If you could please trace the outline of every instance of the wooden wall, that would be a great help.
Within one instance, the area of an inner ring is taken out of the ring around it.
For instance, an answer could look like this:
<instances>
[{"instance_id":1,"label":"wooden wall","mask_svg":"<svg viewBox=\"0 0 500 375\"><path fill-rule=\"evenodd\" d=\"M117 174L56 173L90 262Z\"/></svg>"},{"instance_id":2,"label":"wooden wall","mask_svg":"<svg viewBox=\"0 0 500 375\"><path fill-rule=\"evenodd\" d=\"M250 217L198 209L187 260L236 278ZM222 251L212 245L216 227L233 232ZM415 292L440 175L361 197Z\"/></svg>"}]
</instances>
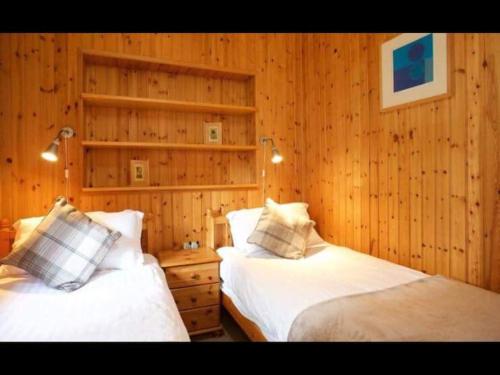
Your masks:
<instances>
[{"instance_id":1,"label":"wooden wall","mask_svg":"<svg viewBox=\"0 0 500 375\"><path fill-rule=\"evenodd\" d=\"M102 50L162 58L178 61L252 70L256 71L257 109L257 136L264 135L273 136L285 159L279 167L267 162L266 195L283 202L303 199L303 180L295 177L303 171L303 84L301 36L285 34L274 35L246 34L235 35L227 34L0 34L0 216L13 220L22 217L46 214L57 194L64 194L64 183L62 160L56 166L41 159L40 154L63 125L77 127L77 52L79 48ZM152 252L171 247L180 247L185 240L202 240L205 210L209 208L226 210L263 204L261 190L245 191L225 191L94 194L81 194L82 153L79 145L85 129L76 128L79 137L70 140L71 188L70 194L77 206L84 210L119 210L134 207L152 215L149 240ZM261 152L257 153L257 169L262 168Z\"/></svg>"},{"instance_id":2,"label":"wooden wall","mask_svg":"<svg viewBox=\"0 0 500 375\"><path fill-rule=\"evenodd\" d=\"M500 291L500 245L492 243L493 210L499 194L498 120L500 63L499 36L491 34L459 34L451 36L453 65L452 72L453 94L450 98L381 114L379 110L379 49L381 42L394 36L381 34L369 35L169 34L0 34L0 217L16 218L45 214L55 196L64 192L62 164L52 165L38 157L62 125L77 126L77 48L88 48L165 58L180 61L255 70L257 74L257 135L272 135L286 160L278 166L267 163L267 195L282 202L306 199L321 234L328 240L430 273L438 273ZM178 247L187 239L202 239L204 209L251 207L262 204L262 191L168 192L146 193L81 194L81 137L71 140L71 197L84 210L118 210L129 207L152 213L150 243L153 251L173 246ZM263 165L260 151L257 156L257 169Z\"/></svg>"},{"instance_id":3,"label":"wooden wall","mask_svg":"<svg viewBox=\"0 0 500 375\"><path fill-rule=\"evenodd\" d=\"M498 110L500 105L497 93L500 88L500 38L498 34L450 34L452 67L452 96L446 99L380 113L380 76L379 53L381 43L395 36L382 34L324 35L304 35L305 106L306 112L305 198L310 204L311 215L317 220L320 234L329 241L432 274L440 274L500 291L500 243L492 243L494 211L500 195L499 168Z\"/></svg>"}]
</instances>

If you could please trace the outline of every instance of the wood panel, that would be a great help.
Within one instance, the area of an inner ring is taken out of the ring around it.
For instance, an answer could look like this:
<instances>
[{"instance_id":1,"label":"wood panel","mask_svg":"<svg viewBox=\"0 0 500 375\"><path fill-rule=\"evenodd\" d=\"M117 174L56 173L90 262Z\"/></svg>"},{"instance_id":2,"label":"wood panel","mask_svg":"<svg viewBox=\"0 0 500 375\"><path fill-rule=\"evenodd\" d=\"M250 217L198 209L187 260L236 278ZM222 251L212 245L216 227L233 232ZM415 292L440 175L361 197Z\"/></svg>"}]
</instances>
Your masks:
<instances>
[{"instance_id":1,"label":"wood panel","mask_svg":"<svg viewBox=\"0 0 500 375\"><path fill-rule=\"evenodd\" d=\"M219 104L190 102L175 100L165 100L122 96L82 93L82 97L84 104L92 106L105 107L129 108L134 109L162 109L180 112L196 112L205 113L228 114L247 114L256 112L256 108L254 107Z\"/></svg>"},{"instance_id":2,"label":"wood panel","mask_svg":"<svg viewBox=\"0 0 500 375\"><path fill-rule=\"evenodd\" d=\"M220 329L219 323L220 321L220 305L214 305L210 306L204 307L181 311L180 314L183 321L187 329L190 334L199 333L204 330L216 328L216 329Z\"/></svg>"},{"instance_id":3,"label":"wood panel","mask_svg":"<svg viewBox=\"0 0 500 375\"><path fill-rule=\"evenodd\" d=\"M498 131L500 38L495 34L450 34L451 79L452 95L448 98L380 113L380 44L396 35L377 34L371 35L308 34L303 36L304 48L306 139L306 196L312 217L319 223L320 234L330 241L366 252L365 238L370 238L370 254L432 274L437 273L499 291L499 242L492 237L495 224L495 205L499 198L499 156Z\"/></svg>"},{"instance_id":4,"label":"wood panel","mask_svg":"<svg viewBox=\"0 0 500 375\"><path fill-rule=\"evenodd\" d=\"M217 263L206 263L208 264L203 264L187 266L183 266L166 268L165 272L167 281L170 288L174 288L190 286L217 282L219 281L218 268L219 267Z\"/></svg>"},{"instance_id":5,"label":"wood panel","mask_svg":"<svg viewBox=\"0 0 500 375\"><path fill-rule=\"evenodd\" d=\"M196 132L192 124L223 120L223 143L227 145L258 145L257 152L235 152L213 155L209 151L195 152L189 161L177 157L174 167L158 180L180 179L186 173L185 184L192 180L221 181L250 181L249 175L259 176L262 165L262 150L256 141L260 135L272 136L285 159L281 165L273 165L267 160L266 195L282 202L303 200L303 179L295 178L302 173L304 127L303 114L302 37L294 34L58 34L0 34L0 216L15 222L17 218L44 214L49 210L55 197L64 192L63 162L47 163L39 156L62 126L69 125L76 128L77 138L70 140L69 158L71 175L70 199L83 210L119 210L127 208L139 209L152 215L148 233L151 251L182 247L182 242L189 240L204 242L205 212L210 208L224 210L262 205L262 189L175 192L171 191L139 191L82 193L83 150L80 146L82 140L195 143L203 143L202 132ZM97 94L126 95L136 93L143 97L162 100L181 100L258 108L255 131L248 124L249 115L168 112L156 109L140 109L93 107L80 128L77 121L80 91ZM210 77L196 76L180 86L178 76L197 73L193 70L160 69L156 72L148 72L156 63L155 58L191 64L206 66L220 68L220 73ZM125 178L123 155L130 151L106 150L109 163L94 173L111 173L115 178ZM78 53L81 49L99 51L110 55L106 58L88 58L87 63L91 65L81 88L78 77L82 72ZM145 60L117 68L102 62L114 59L114 53L143 56ZM208 169L210 157L223 158L227 170ZM248 72L255 72L255 92L247 90ZM256 158L258 169L246 170L247 157ZM204 165L205 177L195 177L196 165ZM164 160L176 152L157 152ZM225 68L242 72L235 75Z\"/></svg>"},{"instance_id":6,"label":"wood panel","mask_svg":"<svg viewBox=\"0 0 500 375\"><path fill-rule=\"evenodd\" d=\"M219 283L211 284L175 289L171 291L176 304L180 310L196 308L201 306L216 305L220 303L220 296Z\"/></svg>"},{"instance_id":7,"label":"wood panel","mask_svg":"<svg viewBox=\"0 0 500 375\"><path fill-rule=\"evenodd\" d=\"M452 97L380 114L379 65L380 44L395 35L304 34L0 34L0 216L15 222L17 218L44 214L64 188L62 161L51 165L38 157L62 125L77 127L78 138L70 140L69 158L71 174L70 197L83 210L116 210L132 208L152 214L148 232L151 251L181 247L184 240L204 241L206 209L227 210L262 205L262 190L180 191L147 191L82 193L81 173L83 169L82 140L102 141L203 143L189 122L230 120L232 126L222 129L229 136L223 144L255 145L260 134L272 136L285 159L280 165L263 164L261 148L255 154L258 175L266 167L266 195L280 202L306 200L324 239L432 273L439 272L460 280L500 290L498 236L492 236L495 222L494 207L499 198L499 157L498 130L500 41L496 34L452 34ZM80 92L78 54L81 48L221 67L223 74L178 86L169 71L146 75L147 85L138 84L145 71L128 65L115 70L94 58L85 89L90 93L124 95L134 90L148 98L164 100L175 98L221 104L220 90L228 88L227 105L256 106L256 132L247 130L246 116L179 113L166 116L158 109L136 110L96 107L80 129L77 124ZM241 164L232 163L237 151L223 157L229 162L227 171L207 170L206 181L223 181L225 172L237 181L247 178ZM227 87L224 68L256 72L254 93L244 92L245 79ZM190 164L180 158L164 179L174 178L194 165L208 163L206 151L195 154ZM109 159L120 165L120 152L110 151ZM188 95L197 86L204 87L196 98ZM173 133L165 131L170 124L177 129Z\"/></svg>"}]
</instances>

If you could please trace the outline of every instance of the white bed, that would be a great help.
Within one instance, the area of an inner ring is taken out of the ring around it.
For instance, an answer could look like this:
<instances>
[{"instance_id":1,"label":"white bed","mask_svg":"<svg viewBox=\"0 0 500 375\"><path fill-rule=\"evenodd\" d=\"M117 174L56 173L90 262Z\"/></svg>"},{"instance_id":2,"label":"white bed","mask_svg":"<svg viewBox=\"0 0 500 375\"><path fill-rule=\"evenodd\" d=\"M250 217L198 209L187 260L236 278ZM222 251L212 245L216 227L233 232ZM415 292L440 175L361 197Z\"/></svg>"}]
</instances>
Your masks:
<instances>
[{"instance_id":1,"label":"white bed","mask_svg":"<svg viewBox=\"0 0 500 375\"><path fill-rule=\"evenodd\" d=\"M189 341L189 337L168 287L162 270L153 256L144 254L144 264L127 270L97 270L85 286L70 293L48 287L39 280L26 273L13 274L8 266L0 266L0 341Z\"/></svg>"},{"instance_id":2,"label":"white bed","mask_svg":"<svg viewBox=\"0 0 500 375\"><path fill-rule=\"evenodd\" d=\"M303 310L315 304L329 299L384 289L430 276L423 273L345 248L322 242L308 249L303 259L293 260L278 257L265 250L255 251L248 255L234 247L223 247L217 251L223 260L220 266L220 274L223 281L222 290L232 301L242 315L256 324L260 329L268 341L287 341L288 334L294 320Z\"/></svg>"}]
</instances>

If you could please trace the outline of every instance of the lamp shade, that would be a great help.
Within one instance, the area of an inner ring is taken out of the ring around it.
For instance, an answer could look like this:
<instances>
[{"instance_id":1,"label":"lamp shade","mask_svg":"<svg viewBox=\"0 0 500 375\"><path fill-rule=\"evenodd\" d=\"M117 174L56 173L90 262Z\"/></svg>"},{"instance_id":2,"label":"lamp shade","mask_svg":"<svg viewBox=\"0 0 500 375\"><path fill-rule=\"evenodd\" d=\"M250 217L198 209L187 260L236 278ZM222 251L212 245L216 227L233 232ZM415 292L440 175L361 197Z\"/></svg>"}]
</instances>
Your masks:
<instances>
[{"instance_id":1,"label":"lamp shade","mask_svg":"<svg viewBox=\"0 0 500 375\"><path fill-rule=\"evenodd\" d=\"M282 156L276 147L273 147L272 152L272 158L271 160L273 164L278 164L282 162L283 158Z\"/></svg>"},{"instance_id":2,"label":"lamp shade","mask_svg":"<svg viewBox=\"0 0 500 375\"><path fill-rule=\"evenodd\" d=\"M58 154L58 149L60 141L56 138L41 155L43 159L48 160L46 161L56 162L58 159L57 152Z\"/></svg>"}]
</instances>

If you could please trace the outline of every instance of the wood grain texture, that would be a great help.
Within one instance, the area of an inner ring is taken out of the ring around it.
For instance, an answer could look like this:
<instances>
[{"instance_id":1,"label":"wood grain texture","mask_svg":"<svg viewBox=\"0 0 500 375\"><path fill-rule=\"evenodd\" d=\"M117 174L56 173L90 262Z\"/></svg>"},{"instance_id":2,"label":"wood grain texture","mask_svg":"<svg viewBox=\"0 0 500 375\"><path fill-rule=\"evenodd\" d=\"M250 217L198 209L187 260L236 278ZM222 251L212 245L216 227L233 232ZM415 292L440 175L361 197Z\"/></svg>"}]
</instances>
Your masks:
<instances>
[{"instance_id":1,"label":"wood grain texture","mask_svg":"<svg viewBox=\"0 0 500 375\"><path fill-rule=\"evenodd\" d=\"M112 95L82 93L83 104L101 107L112 107L138 109L163 109L181 112L198 112L205 113L228 114L247 114L257 112L255 107L218 104L193 102L174 100L167 100L131 97Z\"/></svg>"},{"instance_id":2,"label":"wood grain texture","mask_svg":"<svg viewBox=\"0 0 500 375\"><path fill-rule=\"evenodd\" d=\"M243 316L234 304L230 298L226 294L222 293L222 303L225 308L237 323L251 341L256 342L267 342L267 340L260 329L255 323L248 319Z\"/></svg>"},{"instance_id":3,"label":"wood grain texture","mask_svg":"<svg viewBox=\"0 0 500 375\"><path fill-rule=\"evenodd\" d=\"M224 119L223 134L229 135L222 144L253 146L260 135L272 136L285 159L280 165L263 164L263 149L212 153L208 150L196 151L189 163L175 150L168 150L154 161L166 170L153 172L158 183L176 182L188 187L206 180L209 185L257 181L261 186L260 169L266 165L266 195L280 202L305 200L322 236L329 241L431 273L440 273L474 284L500 290L500 246L493 230L498 219L495 210L499 197L499 152L498 131L500 39L497 34L451 34L451 97L380 113L380 43L395 36L391 34L69 34L0 34L0 216L12 220L47 213L55 197L65 191L62 161L50 165L38 156L61 126L76 126L78 137L70 141L70 199L83 210L104 210L139 209L152 216L147 230L152 252L181 247L185 240L206 240L205 216L208 208L221 211L263 205L262 189L238 190L168 190L83 192L80 176L84 169L82 141L144 142L196 144L204 142L191 124ZM79 92L123 96L133 92L155 100L178 100L258 108L253 115L179 112L162 116L163 110L93 107L78 128ZM221 68L221 74L179 85L169 69L152 74L142 67L156 64L155 58ZM124 179L123 161L150 151L93 149L92 153L108 152L108 162L100 166L100 178ZM77 78L81 72L79 49L107 52L109 57L90 59L84 88ZM114 52L145 57L143 61L117 69L101 61L114 59ZM245 89L247 72L256 72L254 93ZM241 71L234 84L226 85L227 68ZM246 117L255 116L256 129L249 128ZM206 168L215 161L226 168ZM86 184L96 176L85 175ZM201 84L206 90L193 90ZM257 165L252 171L244 166ZM255 163L245 159L255 157Z\"/></svg>"},{"instance_id":4,"label":"wood grain texture","mask_svg":"<svg viewBox=\"0 0 500 375\"><path fill-rule=\"evenodd\" d=\"M52 164L40 159L40 153L52 140L59 128L68 125L76 128L77 138L70 140L69 159L71 175L70 198L81 210L102 210L111 211L129 208L141 210L151 215L148 232L151 252L169 248L181 248L184 241L205 241L205 211L210 208L226 212L233 209L263 205L261 189L255 189L254 183L261 184L262 150L219 152L195 151L189 162L180 156L187 151L169 150L155 153L165 156L154 161L164 163L165 173L157 171L157 183L175 182L183 184L190 190L172 191L154 188L149 191L119 191L83 192L80 176L84 169L82 141L203 143L202 135L195 132L192 123L223 121L223 144L253 146L260 135L272 136L285 160L279 165L272 165L267 159L267 196L281 202L303 200L303 180L295 178L302 173L304 128L303 115L302 37L294 34L4 34L0 35L0 216L13 221L19 218L45 214L50 208L55 197L65 191L62 161ZM80 96L81 91L94 94L125 95L133 93L156 100L178 100L258 108L257 113L249 115L206 113L168 112L156 109L139 109L96 107L89 109L90 115L79 119L86 126L78 127ZM149 151L95 149L94 153L107 152L107 161L98 172L105 178L110 174L113 180L126 178L124 160ZM174 74L196 74L196 69L177 69L174 73L169 66L153 74L147 70L157 63L157 59L200 65L198 76L179 86ZM142 56L144 60L115 69L112 61L106 65L102 61L115 59L115 53ZM197 190L188 187L206 180L205 185L230 183L243 182L241 189ZM87 73L82 70L80 50L100 51L104 57L85 58L91 68ZM246 90L249 72L256 74L253 93ZM217 68L220 72L210 77L204 77L203 66ZM248 126L246 117L256 116L256 131ZM247 169L248 158L255 158L257 167ZM227 168L208 168L213 162L226 164ZM86 79L83 83L78 80L79 74L85 74ZM205 90L192 90L202 84ZM228 78L237 81L228 85ZM94 178L90 173L84 181ZM223 89L229 94L220 96ZM113 183L102 185L112 187Z\"/></svg>"},{"instance_id":5,"label":"wood grain texture","mask_svg":"<svg viewBox=\"0 0 500 375\"><path fill-rule=\"evenodd\" d=\"M500 41L496 34L450 34L452 92L450 97L380 113L380 44L396 35L307 34L303 36L304 48L306 140L306 199L309 203L311 215L318 223L320 234L329 241L367 252L367 245L362 239L370 238L369 253L432 274L438 273L460 280L499 291L499 237L492 238L495 222L495 210L499 197L498 91L500 87L499 77Z\"/></svg>"}]
</instances>

